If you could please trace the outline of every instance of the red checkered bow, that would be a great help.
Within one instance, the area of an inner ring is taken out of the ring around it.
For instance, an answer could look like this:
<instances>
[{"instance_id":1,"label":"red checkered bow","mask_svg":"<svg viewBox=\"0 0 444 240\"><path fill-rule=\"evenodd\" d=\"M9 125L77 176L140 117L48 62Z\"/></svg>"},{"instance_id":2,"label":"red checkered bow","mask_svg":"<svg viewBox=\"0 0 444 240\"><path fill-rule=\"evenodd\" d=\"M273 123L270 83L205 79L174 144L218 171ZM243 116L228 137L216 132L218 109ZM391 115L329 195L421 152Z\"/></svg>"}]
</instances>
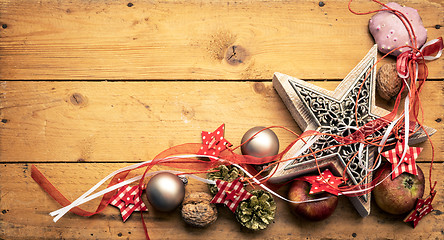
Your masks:
<instances>
[{"instance_id":1,"label":"red checkered bow","mask_svg":"<svg viewBox=\"0 0 444 240\"><path fill-rule=\"evenodd\" d=\"M118 193L110 199L110 204L119 208L120 209L123 221L124 223L129 217L133 211L147 211L147 208L141 199L139 193L139 186L137 185L132 187L125 185L119 189Z\"/></svg>"},{"instance_id":2,"label":"red checkered bow","mask_svg":"<svg viewBox=\"0 0 444 240\"><path fill-rule=\"evenodd\" d=\"M402 160L401 159L404 149L404 144L400 141L398 141L395 148L380 154L385 157L392 165L392 171L394 171L392 175L392 180L404 172L410 173L416 175L418 174L417 168L415 160L419 155L423 148L415 147L410 147L408 148L404 157ZM402 162L399 164L400 161Z\"/></svg>"},{"instance_id":3,"label":"red checkered bow","mask_svg":"<svg viewBox=\"0 0 444 240\"><path fill-rule=\"evenodd\" d=\"M248 199L252 196L250 193L243 188L243 184L236 179L232 182L228 182L219 180L214 180L216 181L216 185L218 188L218 192L212 200L211 203L223 203L233 212L234 212L241 201Z\"/></svg>"}]
</instances>

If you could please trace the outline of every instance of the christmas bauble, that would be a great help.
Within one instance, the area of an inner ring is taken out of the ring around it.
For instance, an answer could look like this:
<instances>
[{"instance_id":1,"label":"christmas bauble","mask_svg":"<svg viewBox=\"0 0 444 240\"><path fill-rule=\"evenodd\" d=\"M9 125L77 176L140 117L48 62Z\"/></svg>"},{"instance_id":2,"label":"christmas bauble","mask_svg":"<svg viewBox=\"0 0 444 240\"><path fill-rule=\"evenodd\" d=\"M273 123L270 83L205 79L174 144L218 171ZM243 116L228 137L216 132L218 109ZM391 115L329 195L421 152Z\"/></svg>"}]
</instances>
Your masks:
<instances>
[{"instance_id":1,"label":"christmas bauble","mask_svg":"<svg viewBox=\"0 0 444 240\"><path fill-rule=\"evenodd\" d=\"M146 192L148 200L153 207L158 211L167 212L171 211L177 208L182 202L184 198L185 194L185 188L184 184L181 179L177 176L171 173L167 172L163 172L155 175L151 178L147 184L146 188Z\"/></svg>"},{"instance_id":2,"label":"christmas bauble","mask_svg":"<svg viewBox=\"0 0 444 240\"><path fill-rule=\"evenodd\" d=\"M272 130L268 129L262 130L266 127L258 126L252 128L245 133L241 141L246 144L242 145L241 148L242 154L256 157L260 158L270 156L277 155L279 150L279 141L277 136ZM247 142L246 142L250 138L259 131L262 131L255 136Z\"/></svg>"}]
</instances>

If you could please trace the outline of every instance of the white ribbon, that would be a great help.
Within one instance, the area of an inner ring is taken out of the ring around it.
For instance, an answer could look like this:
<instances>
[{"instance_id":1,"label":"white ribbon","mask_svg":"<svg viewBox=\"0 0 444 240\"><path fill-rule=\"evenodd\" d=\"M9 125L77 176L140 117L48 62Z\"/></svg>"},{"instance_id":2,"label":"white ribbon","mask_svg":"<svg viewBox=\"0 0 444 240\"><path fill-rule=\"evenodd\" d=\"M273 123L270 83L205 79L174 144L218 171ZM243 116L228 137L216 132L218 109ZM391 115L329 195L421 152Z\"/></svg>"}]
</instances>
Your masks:
<instances>
[{"instance_id":1,"label":"white ribbon","mask_svg":"<svg viewBox=\"0 0 444 240\"><path fill-rule=\"evenodd\" d=\"M440 51L439 50L435 56L424 56L424 59L430 61L435 60L441 57L442 53L442 48ZM436 43L437 41L438 43L438 39L433 39L435 40L432 40L426 43L421 47L420 51L422 52L424 48L428 46ZM419 52L418 54L417 52L417 56L420 56Z\"/></svg>"},{"instance_id":2,"label":"white ribbon","mask_svg":"<svg viewBox=\"0 0 444 240\"><path fill-rule=\"evenodd\" d=\"M69 205L63 208L56 211L51 212L50 215L55 217L52 221L56 222L70 210L76 206L80 204L79 203L93 192L99 187L106 181L117 174L122 172L125 171L134 169L144 164L149 163L152 161L147 161L145 162L144 162L125 167L121 169L115 171L100 181L90 189Z\"/></svg>"},{"instance_id":3,"label":"white ribbon","mask_svg":"<svg viewBox=\"0 0 444 240\"><path fill-rule=\"evenodd\" d=\"M240 169L251 178L252 178L255 183L256 183L261 187L273 195L285 201L292 203L296 203L296 204L300 203L313 202L324 200L330 198L331 196L321 198L302 201L293 201L281 196L264 185L262 184L247 171L240 166L236 164L232 164L235 166L239 168Z\"/></svg>"},{"instance_id":4,"label":"white ribbon","mask_svg":"<svg viewBox=\"0 0 444 240\"><path fill-rule=\"evenodd\" d=\"M420 52L417 52L416 55L417 57L421 57L421 55L424 49L429 46L439 41L438 39L434 39L426 43L420 48ZM435 60L441 57L443 49L442 51L442 49L438 51L435 56L423 56L424 60L431 61ZM405 79L409 77L409 70L407 67L406 71L407 70L405 75L403 75L399 72L398 71L398 76L403 79ZM418 65L415 61L416 67L416 69L418 69ZM416 78L417 80L417 75Z\"/></svg>"},{"instance_id":5,"label":"white ribbon","mask_svg":"<svg viewBox=\"0 0 444 240\"><path fill-rule=\"evenodd\" d=\"M400 119L404 116L405 116L405 125L404 146L403 153L401 158L400 159L404 158L407 151L408 146L409 132L409 113L408 115L409 109L409 93L406 97L404 104L404 111L403 115L402 115L391 123L390 124L386 130L384 135L379 144L380 145L384 145L386 142L393 128ZM377 186L384 181L390 176L394 173L395 169L397 169L403 161L399 161L399 162L394 170L393 170L383 179L371 187L362 189L361 190L357 190L342 192L342 194L357 194L365 192L372 189ZM376 167L374 169L378 168L381 162L381 159L378 159L378 163ZM403 79L410 93L410 88L406 82L406 79ZM382 147L378 147L378 153L382 152ZM418 69L416 73L416 79L417 77L418 73Z\"/></svg>"},{"instance_id":6,"label":"white ribbon","mask_svg":"<svg viewBox=\"0 0 444 240\"><path fill-rule=\"evenodd\" d=\"M73 208L78 206L89 201L109 192L113 191L125 185L141 179L142 175L129 179L105 189L90 196L91 193L93 192L110 178L122 172L135 169L143 165L152 162L150 161L147 161L135 164L120 169L115 171L104 178L82 195L70 204L62 208L57 210L50 213L51 216L55 216L53 220L55 223L68 212ZM160 171L148 173L146 176L150 176L162 172L169 172L180 175L188 175L185 173L179 172L177 171L168 170L164 171ZM160 161L165 161L180 158L187 158L199 155L184 155L179 157L175 156L166 158ZM190 177L203 182L210 184L215 184L215 182L211 180L205 179L192 175Z\"/></svg>"}]
</instances>

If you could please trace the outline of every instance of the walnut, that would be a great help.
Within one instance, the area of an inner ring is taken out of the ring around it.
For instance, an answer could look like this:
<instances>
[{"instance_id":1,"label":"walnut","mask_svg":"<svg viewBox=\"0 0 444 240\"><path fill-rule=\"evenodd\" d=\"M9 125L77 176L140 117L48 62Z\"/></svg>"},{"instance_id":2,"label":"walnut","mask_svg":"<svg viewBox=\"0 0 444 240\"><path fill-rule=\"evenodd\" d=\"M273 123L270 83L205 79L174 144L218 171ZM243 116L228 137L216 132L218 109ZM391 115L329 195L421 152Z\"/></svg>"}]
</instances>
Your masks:
<instances>
[{"instance_id":1,"label":"walnut","mask_svg":"<svg viewBox=\"0 0 444 240\"><path fill-rule=\"evenodd\" d=\"M403 83L403 81L398 75L396 67L396 63L387 63L389 64L384 64L379 70L377 75L376 86L379 94L382 98L386 100L390 100L394 98L396 98L399 93Z\"/></svg>"},{"instance_id":2,"label":"walnut","mask_svg":"<svg viewBox=\"0 0 444 240\"><path fill-rule=\"evenodd\" d=\"M205 227L212 223L216 221L218 213L215 204L210 203L212 197L210 194L203 192L193 192L195 193L188 194L183 201L181 214L184 221L189 224L196 227Z\"/></svg>"}]
</instances>

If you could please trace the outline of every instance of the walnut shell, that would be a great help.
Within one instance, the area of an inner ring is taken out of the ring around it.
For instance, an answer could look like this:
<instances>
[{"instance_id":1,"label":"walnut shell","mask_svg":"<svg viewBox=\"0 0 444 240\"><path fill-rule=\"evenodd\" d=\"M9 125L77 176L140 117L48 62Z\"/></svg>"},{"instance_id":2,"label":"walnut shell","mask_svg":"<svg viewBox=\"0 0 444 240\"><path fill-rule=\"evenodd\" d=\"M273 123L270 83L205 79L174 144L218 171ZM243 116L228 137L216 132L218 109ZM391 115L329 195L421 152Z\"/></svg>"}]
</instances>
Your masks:
<instances>
[{"instance_id":1,"label":"walnut shell","mask_svg":"<svg viewBox=\"0 0 444 240\"><path fill-rule=\"evenodd\" d=\"M403 81L398 75L396 67L396 63L387 63L389 64L384 64L379 70L377 74L376 85L379 94L382 98L386 100L390 100L396 97L399 93L403 83Z\"/></svg>"},{"instance_id":2,"label":"walnut shell","mask_svg":"<svg viewBox=\"0 0 444 240\"><path fill-rule=\"evenodd\" d=\"M217 220L218 212L215 204L210 203L212 197L210 194L203 192L193 192L195 193L188 194L183 201L181 214L184 221L189 224L196 227L205 227L209 225Z\"/></svg>"}]
</instances>

